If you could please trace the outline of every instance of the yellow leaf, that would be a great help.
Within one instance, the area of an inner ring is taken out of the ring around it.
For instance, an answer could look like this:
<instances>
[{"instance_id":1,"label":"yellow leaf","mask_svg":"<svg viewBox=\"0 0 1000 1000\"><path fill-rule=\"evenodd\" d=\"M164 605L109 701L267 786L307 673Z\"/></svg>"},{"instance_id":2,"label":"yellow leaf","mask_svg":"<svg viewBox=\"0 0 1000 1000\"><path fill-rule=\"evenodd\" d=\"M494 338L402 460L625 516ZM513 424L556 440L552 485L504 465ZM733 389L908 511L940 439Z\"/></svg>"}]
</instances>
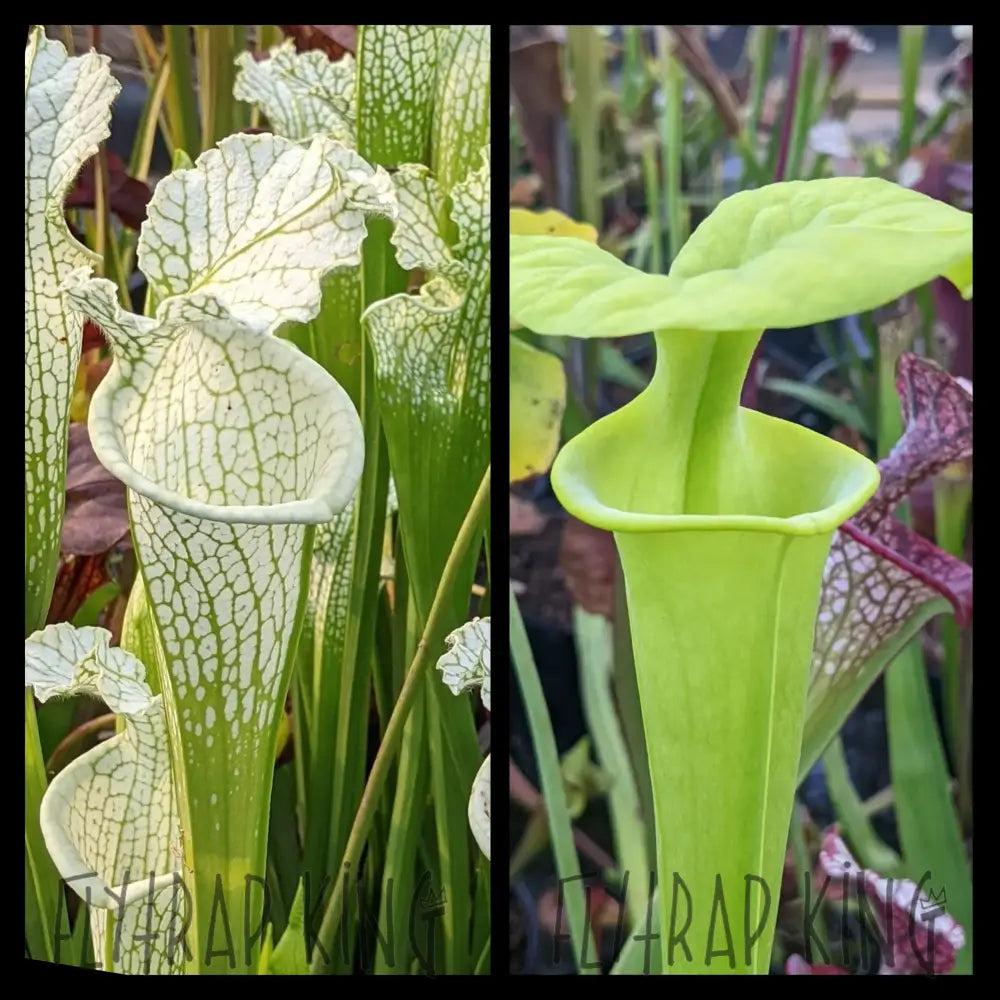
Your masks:
<instances>
[{"instance_id":1,"label":"yellow leaf","mask_svg":"<svg viewBox=\"0 0 1000 1000\"><path fill-rule=\"evenodd\" d=\"M558 447L566 392L565 375L561 360L553 354L536 349L515 337L510 337L510 481L514 482L544 473L549 468Z\"/></svg>"},{"instance_id":2,"label":"yellow leaf","mask_svg":"<svg viewBox=\"0 0 1000 1000\"><path fill-rule=\"evenodd\" d=\"M534 212L523 209L510 209L510 234L515 235L524 235L528 236L547 235L562 237L576 237L596 244L598 240L597 230L591 225L577 222L560 211L552 209L539 212Z\"/></svg>"}]
</instances>

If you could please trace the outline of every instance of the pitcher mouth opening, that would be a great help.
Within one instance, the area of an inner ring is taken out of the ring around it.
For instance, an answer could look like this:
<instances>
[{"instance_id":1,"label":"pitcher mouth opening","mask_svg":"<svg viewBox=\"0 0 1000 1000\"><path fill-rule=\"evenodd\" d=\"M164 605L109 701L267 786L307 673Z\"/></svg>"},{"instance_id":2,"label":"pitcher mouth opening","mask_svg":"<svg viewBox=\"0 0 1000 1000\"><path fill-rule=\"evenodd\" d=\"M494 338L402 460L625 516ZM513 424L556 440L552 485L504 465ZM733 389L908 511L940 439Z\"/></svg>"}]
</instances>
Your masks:
<instances>
[{"instance_id":1,"label":"pitcher mouth opening","mask_svg":"<svg viewBox=\"0 0 1000 1000\"><path fill-rule=\"evenodd\" d=\"M357 488L364 462L363 433L359 418L347 393L319 364L280 340L264 340L264 351L282 355L281 366L288 381L289 412L267 418L286 422L279 430L265 435L255 422L260 417L244 404L238 416L235 402L218 423L199 420L210 427L208 441L221 450L222 434L229 433L242 449L251 446L256 453L260 480L253 488L240 489L240 477L227 468L211 468L211 462L196 460L190 427L181 411L165 416L136 386L125 383L115 365L93 395L89 423L91 442L99 461L131 490L163 507L198 519L237 524L315 524L328 522L349 503ZM234 382L234 373L220 369L212 371L223 382ZM274 471L280 463L291 466L284 477ZM299 433L312 438L307 446L300 446ZM210 452L199 439L196 443L201 451ZM207 378L203 365L196 378ZM265 440L270 458L263 459ZM144 388L148 394L157 375Z\"/></svg>"},{"instance_id":2,"label":"pitcher mouth opening","mask_svg":"<svg viewBox=\"0 0 1000 1000\"><path fill-rule=\"evenodd\" d=\"M855 514L879 488L878 467L861 453L804 427L751 410L740 410L741 425L755 455L748 470L757 485L760 500L752 510L663 510L649 494L650 477L676 474L671 469L656 470L657 454L639 454L646 442L637 441L635 414L628 412L641 398L593 424L563 447L552 466L551 479L554 491L567 512L583 521L612 532L647 533L682 531L748 531L800 536L829 534ZM779 462L790 469L796 484L795 495L777 492L771 470Z\"/></svg>"}]
</instances>

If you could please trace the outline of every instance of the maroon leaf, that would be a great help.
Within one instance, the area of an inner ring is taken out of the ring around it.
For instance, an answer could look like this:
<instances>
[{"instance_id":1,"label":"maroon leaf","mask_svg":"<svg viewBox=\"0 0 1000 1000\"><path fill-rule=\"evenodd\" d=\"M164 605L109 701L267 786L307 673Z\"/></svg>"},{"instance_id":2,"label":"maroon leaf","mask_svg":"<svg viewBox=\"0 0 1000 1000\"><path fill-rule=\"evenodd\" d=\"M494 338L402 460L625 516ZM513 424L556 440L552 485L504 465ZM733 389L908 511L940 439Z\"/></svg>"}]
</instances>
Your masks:
<instances>
[{"instance_id":1,"label":"maroon leaf","mask_svg":"<svg viewBox=\"0 0 1000 1000\"><path fill-rule=\"evenodd\" d=\"M897 365L896 387L900 397L906 430L890 454L879 465L881 481L877 494L853 520L861 530L871 533L905 497L914 486L957 461L972 457L972 393L934 362L911 354L902 354Z\"/></svg>"},{"instance_id":2,"label":"maroon leaf","mask_svg":"<svg viewBox=\"0 0 1000 1000\"><path fill-rule=\"evenodd\" d=\"M138 231L146 217L146 207L151 195L149 187L144 183L128 175L123 162L114 152L106 151L108 170L108 195L111 212L116 215L124 225ZM94 209L96 202L95 170L98 160L93 156L84 166L65 202L65 208Z\"/></svg>"},{"instance_id":3,"label":"maroon leaf","mask_svg":"<svg viewBox=\"0 0 1000 1000\"><path fill-rule=\"evenodd\" d=\"M883 940L881 975L911 975L946 974L954 968L956 952L966 945L964 930L945 909L944 891L933 897L909 879L884 879L876 873L859 868L834 826L825 836L820 853L820 864L831 878L863 893L869 903Z\"/></svg>"},{"instance_id":4,"label":"maroon leaf","mask_svg":"<svg viewBox=\"0 0 1000 1000\"><path fill-rule=\"evenodd\" d=\"M71 620L83 604L89 594L108 580L104 558L97 556L85 556L63 555L61 560L47 619L48 625Z\"/></svg>"},{"instance_id":5,"label":"maroon leaf","mask_svg":"<svg viewBox=\"0 0 1000 1000\"><path fill-rule=\"evenodd\" d=\"M973 319L972 302L962 298L961 294L953 284L945 279L939 278L932 283L932 289L936 314L946 331L948 340L947 347L951 357L947 368L957 376L968 378L972 375L972 331Z\"/></svg>"},{"instance_id":6,"label":"maroon leaf","mask_svg":"<svg viewBox=\"0 0 1000 1000\"><path fill-rule=\"evenodd\" d=\"M958 624L964 627L970 623L972 614L972 567L946 553L896 519L889 518L880 524L873 534L866 534L850 521L842 527L842 533L859 543L884 560L890 562L924 588L947 598L952 605Z\"/></svg>"},{"instance_id":7,"label":"maroon leaf","mask_svg":"<svg viewBox=\"0 0 1000 1000\"><path fill-rule=\"evenodd\" d=\"M87 318L84 323L82 345L82 353L86 354L89 350L104 348L106 341L99 327Z\"/></svg>"},{"instance_id":8,"label":"maroon leaf","mask_svg":"<svg viewBox=\"0 0 1000 1000\"><path fill-rule=\"evenodd\" d=\"M949 602L960 625L969 623L972 612L972 568L944 552L890 514L915 486L955 462L971 457L971 392L931 361L904 353L897 366L897 389L901 398L906 431L889 456L880 463L881 485L872 500L836 534L824 569L823 588L817 619L801 767L810 768L878 675L927 619L942 611L941 597Z\"/></svg>"},{"instance_id":9,"label":"maroon leaf","mask_svg":"<svg viewBox=\"0 0 1000 1000\"><path fill-rule=\"evenodd\" d=\"M898 521L889 518L875 535L865 534L849 521L835 537L824 571L823 590L816 628L804 751L813 760L824 747L813 745L814 726L820 726L826 739L833 735L888 661L878 656L921 624L934 609L925 609L929 603L943 597L951 603L957 620L964 625L970 620L972 607L972 568L943 552Z\"/></svg>"},{"instance_id":10,"label":"maroon leaf","mask_svg":"<svg viewBox=\"0 0 1000 1000\"><path fill-rule=\"evenodd\" d=\"M67 501L62 533L62 551L66 554L83 556L100 555L129 539L129 524L126 506L126 493L124 485L110 474L99 462L91 446L86 426L78 423L70 425L67 476Z\"/></svg>"},{"instance_id":11,"label":"maroon leaf","mask_svg":"<svg viewBox=\"0 0 1000 1000\"><path fill-rule=\"evenodd\" d=\"M620 904L602 885L586 885L586 902L588 913L588 929L593 933L596 947L601 951L603 938L608 930L620 931L622 917ZM538 901L537 911L539 926L551 937L569 938L569 925L564 903L563 886L546 890Z\"/></svg>"},{"instance_id":12,"label":"maroon leaf","mask_svg":"<svg viewBox=\"0 0 1000 1000\"><path fill-rule=\"evenodd\" d=\"M357 25L278 25L286 35L294 39L297 51L302 52L321 48L333 62L339 60L347 53L354 54L357 50Z\"/></svg>"},{"instance_id":13,"label":"maroon leaf","mask_svg":"<svg viewBox=\"0 0 1000 1000\"><path fill-rule=\"evenodd\" d=\"M829 74L832 80L836 80L841 74L855 52L870 53L874 51L874 43L859 32L851 25L830 25L828 29L828 44L827 57Z\"/></svg>"}]
</instances>

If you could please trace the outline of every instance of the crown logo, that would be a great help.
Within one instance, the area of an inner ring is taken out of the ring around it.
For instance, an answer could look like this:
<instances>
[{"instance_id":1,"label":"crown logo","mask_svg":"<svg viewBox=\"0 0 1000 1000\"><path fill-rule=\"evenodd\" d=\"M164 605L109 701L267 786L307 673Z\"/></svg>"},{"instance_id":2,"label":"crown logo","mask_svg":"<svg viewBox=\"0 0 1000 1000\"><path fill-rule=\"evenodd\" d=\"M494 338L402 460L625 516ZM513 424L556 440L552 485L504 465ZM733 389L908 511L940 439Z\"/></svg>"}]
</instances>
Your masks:
<instances>
[{"instance_id":1,"label":"crown logo","mask_svg":"<svg viewBox=\"0 0 1000 1000\"><path fill-rule=\"evenodd\" d=\"M420 910L425 919L429 920L443 915L446 902L446 893L443 885L440 892L436 894L428 881L426 886L422 891L418 901Z\"/></svg>"},{"instance_id":2,"label":"crown logo","mask_svg":"<svg viewBox=\"0 0 1000 1000\"><path fill-rule=\"evenodd\" d=\"M928 889L926 895L920 899L920 909L922 919L929 920L942 915L945 913L947 902L946 891L943 886L942 889L938 895L932 889Z\"/></svg>"}]
</instances>

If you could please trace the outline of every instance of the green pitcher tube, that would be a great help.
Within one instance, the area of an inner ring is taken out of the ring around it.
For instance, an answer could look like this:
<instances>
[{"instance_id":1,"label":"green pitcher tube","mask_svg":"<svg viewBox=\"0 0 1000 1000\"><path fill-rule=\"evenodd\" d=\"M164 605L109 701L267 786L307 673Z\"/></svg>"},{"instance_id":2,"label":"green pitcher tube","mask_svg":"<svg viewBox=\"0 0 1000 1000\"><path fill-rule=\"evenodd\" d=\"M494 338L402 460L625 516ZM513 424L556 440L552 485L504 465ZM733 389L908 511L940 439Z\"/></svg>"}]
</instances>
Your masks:
<instances>
[{"instance_id":1,"label":"green pitcher tube","mask_svg":"<svg viewBox=\"0 0 1000 1000\"><path fill-rule=\"evenodd\" d=\"M552 472L556 494L571 513L614 534L623 565L637 678L649 753L657 832L663 968L668 972L766 973L773 939L785 847L795 789L814 627L824 565L836 527L860 508L878 486L877 468L861 455L811 431L738 407L739 386L759 334L672 331L658 334L659 363L650 387L629 406L595 424L564 447ZM712 385L708 391L692 391L699 381Z\"/></svg>"}]
</instances>

